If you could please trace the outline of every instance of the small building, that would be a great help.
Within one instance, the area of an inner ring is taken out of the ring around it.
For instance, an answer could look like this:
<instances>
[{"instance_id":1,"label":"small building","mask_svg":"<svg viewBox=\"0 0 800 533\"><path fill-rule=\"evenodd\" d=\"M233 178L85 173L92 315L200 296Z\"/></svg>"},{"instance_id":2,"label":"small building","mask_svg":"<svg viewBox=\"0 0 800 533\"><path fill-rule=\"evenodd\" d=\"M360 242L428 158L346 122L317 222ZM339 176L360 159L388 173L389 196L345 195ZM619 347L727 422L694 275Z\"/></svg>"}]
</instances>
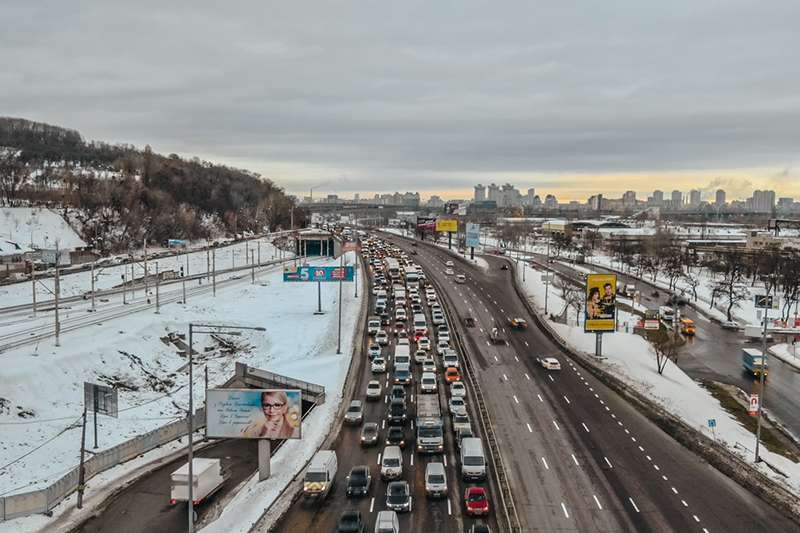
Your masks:
<instances>
[{"instance_id":1,"label":"small building","mask_svg":"<svg viewBox=\"0 0 800 533\"><path fill-rule=\"evenodd\" d=\"M318 229L305 229L298 231L295 241L295 252L298 256L337 257L341 252L341 242L332 232Z\"/></svg>"}]
</instances>

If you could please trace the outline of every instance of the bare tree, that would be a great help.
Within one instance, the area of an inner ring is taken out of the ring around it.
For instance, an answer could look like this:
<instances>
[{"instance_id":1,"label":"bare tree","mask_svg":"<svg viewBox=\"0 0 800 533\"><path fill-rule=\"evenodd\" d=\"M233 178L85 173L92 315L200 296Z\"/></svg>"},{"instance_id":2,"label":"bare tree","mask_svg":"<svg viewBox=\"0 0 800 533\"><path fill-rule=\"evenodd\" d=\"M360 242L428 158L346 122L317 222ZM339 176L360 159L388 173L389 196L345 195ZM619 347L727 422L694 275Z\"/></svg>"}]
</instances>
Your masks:
<instances>
[{"instance_id":1,"label":"bare tree","mask_svg":"<svg viewBox=\"0 0 800 533\"><path fill-rule=\"evenodd\" d=\"M717 254L717 260L715 263L715 269L720 278L716 285L719 291L719 296L724 296L727 300L726 316L728 321L732 320L732 310L739 307L739 303L748 298L749 292L743 284L745 280L746 271L747 267L744 260L744 254L738 250L734 250Z\"/></svg>"},{"instance_id":2,"label":"bare tree","mask_svg":"<svg viewBox=\"0 0 800 533\"><path fill-rule=\"evenodd\" d=\"M693 299L696 302L698 299L697 290L701 283L701 279L698 274L694 274L690 272L685 272L682 277L683 280L690 289L692 293Z\"/></svg>"},{"instance_id":3,"label":"bare tree","mask_svg":"<svg viewBox=\"0 0 800 533\"><path fill-rule=\"evenodd\" d=\"M658 374L662 375L669 361L673 361L677 365L677 354L680 343L679 339L672 335L668 330L661 328L661 329L647 332L647 338L651 343L654 349L656 357L657 369Z\"/></svg>"}]
</instances>

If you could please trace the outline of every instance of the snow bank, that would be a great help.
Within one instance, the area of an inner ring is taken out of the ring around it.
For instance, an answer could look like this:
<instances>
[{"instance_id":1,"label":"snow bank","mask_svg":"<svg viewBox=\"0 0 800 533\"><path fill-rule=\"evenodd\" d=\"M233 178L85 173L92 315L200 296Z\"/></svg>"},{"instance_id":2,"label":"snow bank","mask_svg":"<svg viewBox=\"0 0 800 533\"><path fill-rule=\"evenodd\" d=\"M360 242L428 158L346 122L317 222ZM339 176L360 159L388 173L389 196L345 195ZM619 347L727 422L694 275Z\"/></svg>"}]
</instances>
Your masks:
<instances>
[{"instance_id":1,"label":"snow bank","mask_svg":"<svg viewBox=\"0 0 800 533\"><path fill-rule=\"evenodd\" d=\"M52 249L56 247L57 242L60 249L73 249L86 246L86 244L69 224L58 214L46 208L29 208L25 207L13 208L0 208L0 238L7 239L15 242L24 247Z\"/></svg>"},{"instance_id":2,"label":"snow bank","mask_svg":"<svg viewBox=\"0 0 800 533\"><path fill-rule=\"evenodd\" d=\"M768 352L785 363L793 367L798 370L800 370L800 346L794 345L790 343L785 343L781 344L777 344L772 346L767 349Z\"/></svg>"}]
</instances>

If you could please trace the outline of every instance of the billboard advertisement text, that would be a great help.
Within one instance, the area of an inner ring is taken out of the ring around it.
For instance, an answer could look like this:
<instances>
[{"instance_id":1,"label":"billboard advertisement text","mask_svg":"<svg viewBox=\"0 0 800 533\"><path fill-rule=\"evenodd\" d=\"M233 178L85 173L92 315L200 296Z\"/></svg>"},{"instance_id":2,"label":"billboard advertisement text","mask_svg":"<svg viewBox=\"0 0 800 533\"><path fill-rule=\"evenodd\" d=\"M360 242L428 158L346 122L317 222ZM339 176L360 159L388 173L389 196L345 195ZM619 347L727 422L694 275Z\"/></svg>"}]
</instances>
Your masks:
<instances>
[{"instance_id":1,"label":"billboard advertisement text","mask_svg":"<svg viewBox=\"0 0 800 533\"><path fill-rule=\"evenodd\" d=\"M352 282L354 279L354 266L348 266L343 267L325 266L321 267L313 266L301 266L295 271L284 271L284 282L332 282L339 281Z\"/></svg>"},{"instance_id":2,"label":"billboard advertisement text","mask_svg":"<svg viewBox=\"0 0 800 533\"><path fill-rule=\"evenodd\" d=\"M422 233L427 232L432 232L436 231L436 221L435 217L427 217L417 216L417 231Z\"/></svg>"},{"instance_id":3,"label":"billboard advertisement text","mask_svg":"<svg viewBox=\"0 0 800 533\"><path fill-rule=\"evenodd\" d=\"M445 232L456 233L458 230L458 219L437 219L436 221L435 228L437 232Z\"/></svg>"},{"instance_id":4,"label":"billboard advertisement text","mask_svg":"<svg viewBox=\"0 0 800 533\"><path fill-rule=\"evenodd\" d=\"M586 296L584 329L588 332L612 332L616 330L616 294L617 280L615 274L589 274L586 280Z\"/></svg>"},{"instance_id":5,"label":"billboard advertisement text","mask_svg":"<svg viewBox=\"0 0 800 533\"><path fill-rule=\"evenodd\" d=\"M280 439L300 439L302 413L301 394L300 390L264 389L209 389L207 393L206 406L206 415L207 419L206 436L213 438Z\"/></svg>"},{"instance_id":6,"label":"billboard advertisement text","mask_svg":"<svg viewBox=\"0 0 800 533\"><path fill-rule=\"evenodd\" d=\"M476 223L466 223L466 246L471 247L478 247L480 244L480 225Z\"/></svg>"}]
</instances>

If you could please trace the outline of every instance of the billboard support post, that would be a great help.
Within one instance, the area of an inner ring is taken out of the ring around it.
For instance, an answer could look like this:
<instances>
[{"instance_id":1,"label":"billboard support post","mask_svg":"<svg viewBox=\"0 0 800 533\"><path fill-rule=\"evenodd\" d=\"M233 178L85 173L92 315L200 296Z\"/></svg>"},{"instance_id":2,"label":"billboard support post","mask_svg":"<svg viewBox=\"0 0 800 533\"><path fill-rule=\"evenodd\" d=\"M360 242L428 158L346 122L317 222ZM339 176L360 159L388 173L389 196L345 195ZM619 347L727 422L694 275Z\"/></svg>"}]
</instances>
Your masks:
<instances>
[{"instance_id":1,"label":"billboard support post","mask_svg":"<svg viewBox=\"0 0 800 533\"><path fill-rule=\"evenodd\" d=\"M596 335L596 352L595 354L598 358L602 356L602 332L597 332Z\"/></svg>"},{"instance_id":2,"label":"billboard support post","mask_svg":"<svg viewBox=\"0 0 800 533\"><path fill-rule=\"evenodd\" d=\"M474 247L471 246L470 249L470 260L474 260Z\"/></svg>"},{"instance_id":3,"label":"billboard support post","mask_svg":"<svg viewBox=\"0 0 800 533\"><path fill-rule=\"evenodd\" d=\"M337 354L341 354L341 342L342 320L342 292L343 286L342 279L340 276L339 283L338 322L337 352ZM340 265L343 272L344 270L344 253L340 257Z\"/></svg>"},{"instance_id":4,"label":"billboard support post","mask_svg":"<svg viewBox=\"0 0 800 533\"><path fill-rule=\"evenodd\" d=\"M82 508L85 483L85 470L84 466L85 448L86 418L87 411L85 405L84 408L82 418L82 426L81 445L80 456L79 477L77 491L77 508L80 509Z\"/></svg>"},{"instance_id":5,"label":"billboard support post","mask_svg":"<svg viewBox=\"0 0 800 533\"><path fill-rule=\"evenodd\" d=\"M545 315L547 315L548 306L549 284L549 280L550 278L548 274L545 274L545 308L544 306Z\"/></svg>"},{"instance_id":6,"label":"billboard support post","mask_svg":"<svg viewBox=\"0 0 800 533\"><path fill-rule=\"evenodd\" d=\"M98 398L99 388L95 383L93 386L93 410L94 440L94 444L93 448L96 449L98 448L98 435L97 412L99 407L98 402Z\"/></svg>"},{"instance_id":7,"label":"billboard support post","mask_svg":"<svg viewBox=\"0 0 800 533\"><path fill-rule=\"evenodd\" d=\"M258 457L259 481L264 481L270 477L271 443L270 439L260 439L258 442Z\"/></svg>"},{"instance_id":8,"label":"billboard support post","mask_svg":"<svg viewBox=\"0 0 800 533\"><path fill-rule=\"evenodd\" d=\"M450 232L448 232L448 247L449 251L452 247L451 245L452 243L452 233Z\"/></svg>"},{"instance_id":9,"label":"billboard support post","mask_svg":"<svg viewBox=\"0 0 800 533\"><path fill-rule=\"evenodd\" d=\"M317 281L318 287L318 308L316 312L314 314L320 315L323 314L321 307L321 282Z\"/></svg>"}]
</instances>

